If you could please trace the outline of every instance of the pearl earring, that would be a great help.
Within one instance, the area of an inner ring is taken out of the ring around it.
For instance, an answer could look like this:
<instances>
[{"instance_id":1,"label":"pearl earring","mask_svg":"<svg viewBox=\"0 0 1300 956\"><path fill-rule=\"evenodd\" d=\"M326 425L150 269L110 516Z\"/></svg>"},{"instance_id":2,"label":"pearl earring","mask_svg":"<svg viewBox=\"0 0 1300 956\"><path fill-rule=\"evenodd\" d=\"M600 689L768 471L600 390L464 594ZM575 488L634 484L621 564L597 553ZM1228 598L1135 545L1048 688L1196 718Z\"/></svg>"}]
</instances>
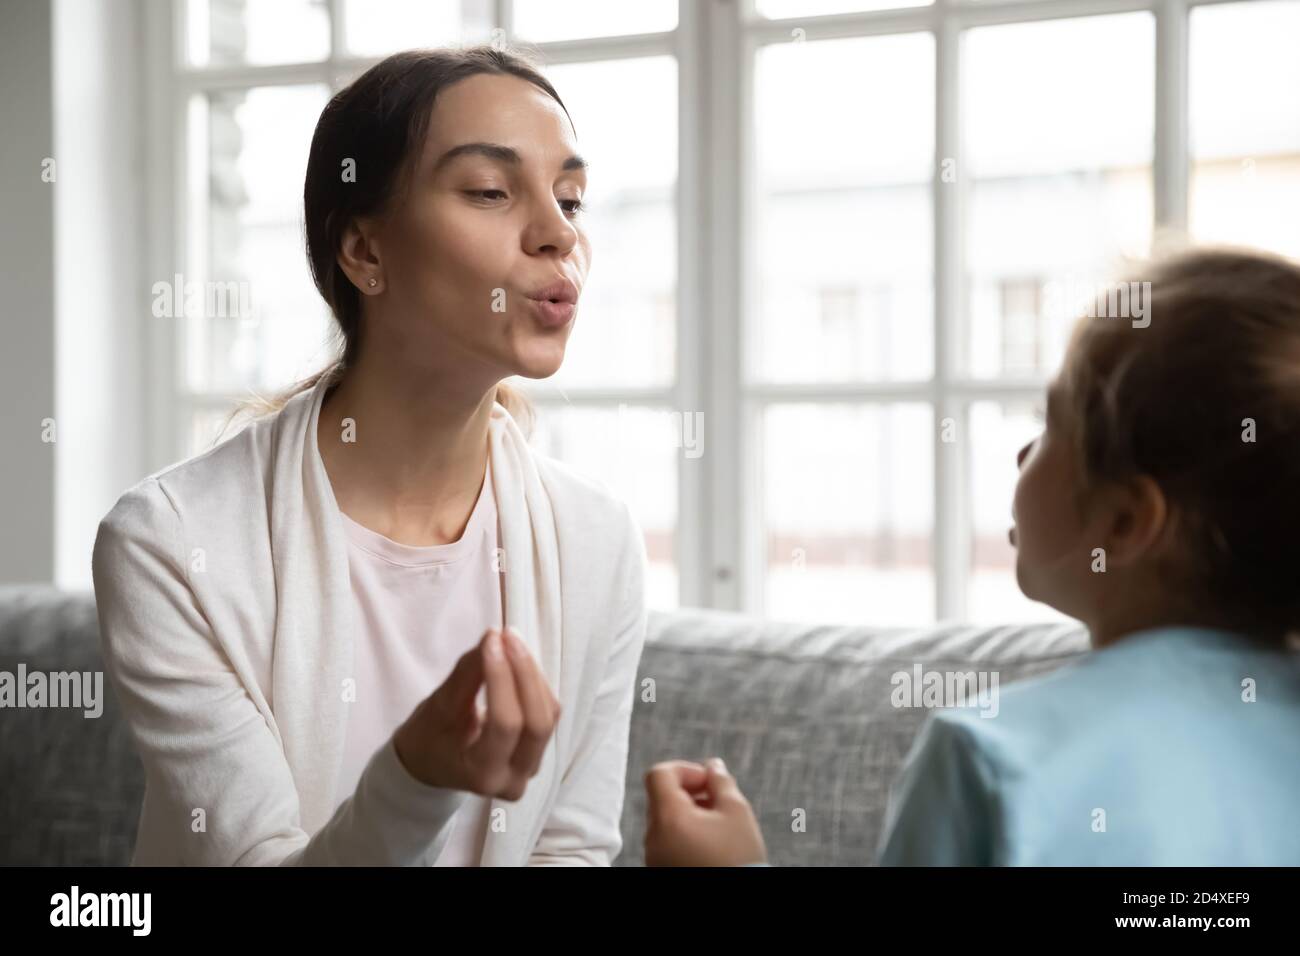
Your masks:
<instances>
[{"instance_id":1,"label":"pearl earring","mask_svg":"<svg viewBox=\"0 0 1300 956\"><path fill-rule=\"evenodd\" d=\"M368 287L374 288L377 284L377 279L372 277L368 279Z\"/></svg>"}]
</instances>

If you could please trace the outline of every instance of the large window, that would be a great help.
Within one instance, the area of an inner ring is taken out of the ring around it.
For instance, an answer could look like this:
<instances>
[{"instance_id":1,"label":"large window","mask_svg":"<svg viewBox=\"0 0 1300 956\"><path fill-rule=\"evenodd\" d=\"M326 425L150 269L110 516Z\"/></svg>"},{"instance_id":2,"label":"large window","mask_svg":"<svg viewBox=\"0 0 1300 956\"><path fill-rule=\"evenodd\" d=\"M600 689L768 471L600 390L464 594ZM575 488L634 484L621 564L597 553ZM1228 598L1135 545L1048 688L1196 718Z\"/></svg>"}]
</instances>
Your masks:
<instances>
[{"instance_id":1,"label":"large window","mask_svg":"<svg viewBox=\"0 0 1300 956\"><path fill-rule=\"evenodd\" d=\"M1203 6L1192 10L1190 22L1190 145L1191 159L1190 225L1193 235L1200 240L1262 246L1300 258L1300 3L1272 1Z\"/></svg>"},{"instance_id":2,"label":"large window","mask_svg":"<svg viewBox=\"0 0 1300 956\"><path fill-rule=\"evenodd\" d=\"M637 0L177 0L157 7L153 113L156 184L153 271L231 288L238 308L185 310L180 321L155 323L161 375L154 452L161 462L206 448L233 401L304 376L324 364L329 318L309 280L301 240L301 183L312 128L328 95L387 53L413 46L490 42L526 44L542 61L569 109L592 169L587 222L596 255L565 366L551 381L523 383L540 412L535 445L600 477L630 503L646 534L651 604L729 607L786 618L912 624L947 618L1007 622L1055 616L1017 594L1008 530L1017 449L1038 430L1042 386L1055 371L1083 295L1129 257L1147 255L1166 233L1300 253L1300 0Z\"/></svg>"}]
</instances>

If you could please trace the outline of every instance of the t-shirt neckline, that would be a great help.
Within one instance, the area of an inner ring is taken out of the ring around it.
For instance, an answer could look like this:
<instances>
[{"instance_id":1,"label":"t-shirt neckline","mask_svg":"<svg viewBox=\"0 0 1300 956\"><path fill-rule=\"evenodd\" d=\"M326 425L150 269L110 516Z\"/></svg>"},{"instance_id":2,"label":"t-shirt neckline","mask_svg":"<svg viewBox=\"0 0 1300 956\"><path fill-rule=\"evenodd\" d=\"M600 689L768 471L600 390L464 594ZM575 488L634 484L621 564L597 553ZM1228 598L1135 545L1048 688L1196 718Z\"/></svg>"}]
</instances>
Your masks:
<instances>
[{"instance_id":1,"label":"t-shirt neckline","mask_svg":"<svg viewBox=\"0 0 1300 956\"><path fill-rule=\"evenodd\" d=\"M462 535L457 541L434 545L418 546L401 543L362 525L340 510L340 514L350 544L390 563L408 567L451 564L464 559L478 549L494 501L491 478L491 464L489 458L479 495Z\"/></svg>"}]
</instances>

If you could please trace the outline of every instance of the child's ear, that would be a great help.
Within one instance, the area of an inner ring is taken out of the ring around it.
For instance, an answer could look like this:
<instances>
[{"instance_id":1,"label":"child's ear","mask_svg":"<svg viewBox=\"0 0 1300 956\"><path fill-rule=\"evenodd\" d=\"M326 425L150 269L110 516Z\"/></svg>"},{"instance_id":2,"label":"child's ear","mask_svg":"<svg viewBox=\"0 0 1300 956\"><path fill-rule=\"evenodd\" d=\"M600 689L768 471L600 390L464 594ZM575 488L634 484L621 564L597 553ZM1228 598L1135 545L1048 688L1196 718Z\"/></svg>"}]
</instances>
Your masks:
<instances>
[{"instance_id":1,"label":"child's ear","mask_svg":"<svg viewBox=\"0 0 1300 956\"><path fill-rule=\"evenodd\" d=\"M1118 566L1131 564L1150 554L1157 545L1166 530L1170 517L1167 499L1158 484L1148 476L1138 476L1111 489L1111 513L1105 546L1108 564Z\"/></svg>"}]
</instances>

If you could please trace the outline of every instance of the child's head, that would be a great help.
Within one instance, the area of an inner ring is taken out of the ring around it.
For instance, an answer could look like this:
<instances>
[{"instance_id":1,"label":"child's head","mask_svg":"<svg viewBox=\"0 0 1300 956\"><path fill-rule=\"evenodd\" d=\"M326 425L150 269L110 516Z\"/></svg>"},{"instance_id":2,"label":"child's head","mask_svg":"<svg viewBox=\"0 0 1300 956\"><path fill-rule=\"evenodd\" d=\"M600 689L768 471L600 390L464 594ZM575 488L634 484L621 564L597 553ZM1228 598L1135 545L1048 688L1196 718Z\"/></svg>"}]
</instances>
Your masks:
<instances>
[{"instance_id":1,"label":"child's head","mask_svg":"<svg viewBox=\"0 0 1300 956\"><path fill-rule=\"evenodd\" d=\"M1107 315L1116 298L1103 296L1094 316L1079 320L1061 371L1049 389L1047 423L1041 436L1022 450L1014 506L1018 580L1023 592L1089 624L1098 643L1137 628L1165 623L1220 624L1279 638L1300 621L1300 267L1280 258L1242 251L1193 251L1152 264L1133 277L1147 307L1143 322Z\"/></svg>"}]
</instances>

